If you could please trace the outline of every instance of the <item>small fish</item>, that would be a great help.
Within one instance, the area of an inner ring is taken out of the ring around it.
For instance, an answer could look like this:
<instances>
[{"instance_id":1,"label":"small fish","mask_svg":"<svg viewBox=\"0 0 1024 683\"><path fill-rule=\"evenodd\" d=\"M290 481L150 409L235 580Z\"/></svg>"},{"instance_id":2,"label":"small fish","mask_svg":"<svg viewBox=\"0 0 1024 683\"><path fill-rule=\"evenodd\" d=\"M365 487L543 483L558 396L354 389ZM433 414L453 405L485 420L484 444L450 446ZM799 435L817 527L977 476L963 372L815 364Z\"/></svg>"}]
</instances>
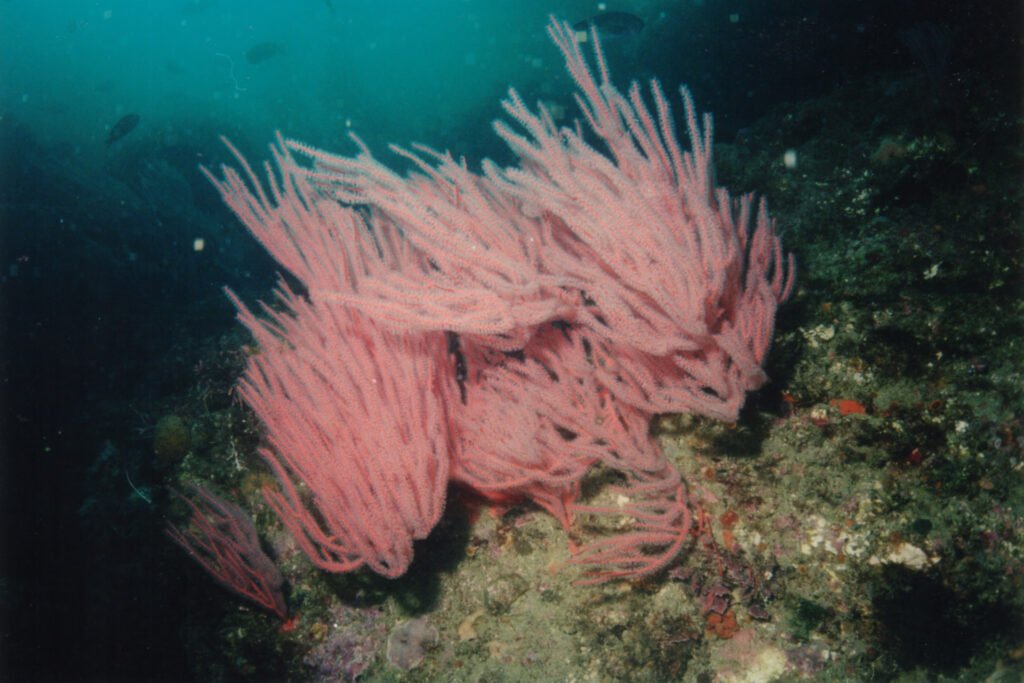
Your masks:
<instances>
[{"instance_id":1,"label":"small fish","mask_svg":"<svg viewBox=\"0 0 1024 683\"><path fill-rule=\"evenodd\" d=\"M574 24L573 28L577 31L589 31L593 25L602 37L620 38L638 34L645 25L644 21L637 16L630 13L618 11L608 11L597 14Z\"/></svg>"},{"instance_id":2,"label":"small fish","mask_svg":"<svg viewBox=\"0 0 1024 683\"><path fill-rule=\"evenodd\" d=\"M284 45L274 42L261 42L251 47L246 53L246 60L251 64L258 64L266 61L284 53Z\"/></svg>"},{"instance_id":3,"label":"small fish","mask_svg":"<svg viewBox=\"0 0 1024 683\"><path fill-rule=\"evenodd\" d=\"M136 128L140 120L139 114L130 113L118 120L111 129L106 144L108 147L113 143L119 140L127 135Z\"/></svg>"}]
</instances>

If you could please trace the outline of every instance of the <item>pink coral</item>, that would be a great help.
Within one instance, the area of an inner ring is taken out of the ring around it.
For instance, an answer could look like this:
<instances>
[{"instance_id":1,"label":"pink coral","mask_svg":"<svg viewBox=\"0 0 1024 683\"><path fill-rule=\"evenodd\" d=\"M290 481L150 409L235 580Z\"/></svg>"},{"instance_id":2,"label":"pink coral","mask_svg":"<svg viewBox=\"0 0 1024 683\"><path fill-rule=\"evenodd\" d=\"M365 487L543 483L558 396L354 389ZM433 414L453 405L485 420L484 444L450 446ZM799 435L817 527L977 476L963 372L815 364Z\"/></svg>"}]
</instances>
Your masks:
<instances>
[{"instance_id":1,"label":"pink coral","mask_svg":"<svg viewBox=\"0 0 1024 683\"><path fill-rule=\"evenodd\" d=\"M360 141L356 157L335 156L294 141L279 140L266 187L239 155L243 173L228 168L214 181L225 200L260 242L305 288L301 297L281 286L284 314L267 309L271 322L262 322L237 301L241 318L260 344L242 382L242 395L264 422L272 448L264 451L285 492L267 491L267 498L316 564L332 571L347 571L366 565L389 577L406 571L414 539L423 538L439 519L449 479L464 483L496 501L528 497L569 526L576 515L627 518L626 530L583 547L575 559L597 580L646 574L668 565L684 544L691 520L683 483L646 430L656 412L689 412L734 420L748 391L761 387L777 306L792 292L794 271L763 205L746 196L736 200L713 184L710 119L699 122L688 91L681 89L690 151L680 150L668 101L657 82L652 82L653 112L635 84L624 94L612 86L595 32L595 76L566 24L552 21L548 32L564 56L587 127L558 128L543 106L533 113L513 90L503 104L519 128L499 122L494 127L519 158L518 165L503 169L487 161L478 175L452 156L421 147L394 150L417 169L403 177L375 159ZM584 505L578 501L583 478L594 466L616 470L623 481L617 505ZM463 378L446 352L453 337L467 368Z\"/></svg>"},{"instance_id":2,"label":"pink coral","mask_svg":"<svg viewBox=\"0 0 1024 683\"><path fill-rule=\"evenodd\" d=\"M334 305L314 306L283 288L280 296L290 314L270 313L272 322L261 321L239 303L240 317L260 344L261 352L252 358L239 392L266 426L273 448L262 450L284 491L265 490L265 497L315 564L330 571L350 571L366 564L380 574L393 577L404 573L412 559L412 540L424 538L437 522L443 509L451 454L447 395L454 390L454 378L445 369L445 344L440 333L393 334L351 308ZM303 483L317 511L314 515L294 481Z\"/></svg>"}]
</instances>

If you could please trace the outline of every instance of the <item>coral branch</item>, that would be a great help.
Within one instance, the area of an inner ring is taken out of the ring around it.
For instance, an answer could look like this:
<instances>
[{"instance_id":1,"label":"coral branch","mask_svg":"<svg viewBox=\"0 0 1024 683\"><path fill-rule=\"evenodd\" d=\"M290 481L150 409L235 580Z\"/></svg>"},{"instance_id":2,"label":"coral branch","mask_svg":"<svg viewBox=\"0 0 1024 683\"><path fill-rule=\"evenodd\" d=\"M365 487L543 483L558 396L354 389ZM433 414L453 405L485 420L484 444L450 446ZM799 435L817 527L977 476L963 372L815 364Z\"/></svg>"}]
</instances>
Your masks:
<instances>
[{"instance_id":1,"label":"coral branch","mask_svg":"<svg viewBox=\"0 0 1024 683\"><path fill-rule=\"evenodd\" d=\"M285 620L288 616L282 589L283 579L272 561L261 548L259 538L251 520L241 508L197 485L190 487L197 497L193 500L174 490L175 495L192 509L189 526L182 528L169 524L166 530L167 535L193 558L224 587L260 605Z\"/></svg>"}]
</instances>

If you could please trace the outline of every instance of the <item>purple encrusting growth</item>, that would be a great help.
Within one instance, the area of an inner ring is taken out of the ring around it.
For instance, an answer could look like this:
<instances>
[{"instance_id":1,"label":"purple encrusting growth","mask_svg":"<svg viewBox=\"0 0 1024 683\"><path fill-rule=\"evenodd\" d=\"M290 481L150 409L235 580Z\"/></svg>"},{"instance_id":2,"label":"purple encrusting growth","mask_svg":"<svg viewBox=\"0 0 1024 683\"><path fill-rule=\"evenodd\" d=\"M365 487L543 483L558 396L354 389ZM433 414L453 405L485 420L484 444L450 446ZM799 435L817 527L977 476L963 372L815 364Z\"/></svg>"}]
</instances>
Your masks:
<instances>
[{"instance_id":1,"label":"purple encrusting growth","mask_svg":"<svg viewBox=\"0 0 1024 683\"><path fill-rule=\"evenodd\" d=\"M413 669L423 660L426 648L435 645L439 640L439 634L436 628L429 624L426 617L419 617L397 625L390 633L387 643L387 659L390 664L405 671Z\"/></svg>"},{"instance_id":2,"label":"purple encrusting growth","mask_svg":"<svg viewBox=\"0 0 1024 683\"><path fill-rule=\"evenodd\" d=\"M377 608L357 608L342 605L332 608L330 618L330 629L324 641L308 652L302 661L313 670L311 680L319 682L354 681L369 668L383 644L386 628L381 610Z\"/></svg>"}]
</instances>

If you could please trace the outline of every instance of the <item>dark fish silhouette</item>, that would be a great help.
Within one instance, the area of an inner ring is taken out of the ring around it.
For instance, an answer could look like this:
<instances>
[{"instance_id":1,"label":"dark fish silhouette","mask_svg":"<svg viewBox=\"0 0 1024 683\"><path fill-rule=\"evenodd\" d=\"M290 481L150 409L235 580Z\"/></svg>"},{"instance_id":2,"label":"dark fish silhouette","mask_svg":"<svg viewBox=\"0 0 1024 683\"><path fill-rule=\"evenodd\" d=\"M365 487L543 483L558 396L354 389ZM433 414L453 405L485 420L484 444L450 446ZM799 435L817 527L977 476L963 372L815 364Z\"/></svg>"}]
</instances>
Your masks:
<instances>
[{"instance_id":1,"label":"dark fish silhouette","mask_svg":"<svg viewBox=\"0 0 1024 683\"><path fill-rule=\"evenodd\" d=\"M116 122L110 131L106 144L108 146L127 135L136 128L140 120L139 115L131 113L124 116Z\"/></svg>"},{"instance_id":2,"label":"dark fish silhouette","mask_svg":"<svg viewBox=\"0 0 1024 683\"><path fill-rule=\"evenodd\" d=\"M252 46L246 53L246 60L251 64L259 64L284 53L284 45L274 42L263 42Z\"/></svg>"},{"instance_id":3,"label":"dark fish silhouette","mask_svg":"<svg viewBox=\"0 0 1024 683\"><path fill-rule=\"evenodd\" d=\"M596 28L602 37L619 38L634 35L640 32L645 25L644 21L637 16L630 13L617 11L610 11L600 13L574 24L573 28L578 31L589 31L592 26Z\"/></svg>"}]
</instances>

